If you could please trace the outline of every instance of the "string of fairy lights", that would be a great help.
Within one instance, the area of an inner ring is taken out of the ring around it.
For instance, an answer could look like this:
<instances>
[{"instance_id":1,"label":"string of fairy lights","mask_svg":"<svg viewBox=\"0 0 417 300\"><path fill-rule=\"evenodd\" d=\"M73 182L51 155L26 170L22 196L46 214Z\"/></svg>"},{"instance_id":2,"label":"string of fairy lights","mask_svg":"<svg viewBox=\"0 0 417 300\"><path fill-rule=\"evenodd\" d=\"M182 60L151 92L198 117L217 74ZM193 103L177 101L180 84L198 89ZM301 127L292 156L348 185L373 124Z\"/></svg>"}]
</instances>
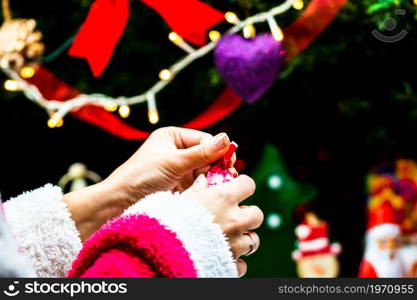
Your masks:
<instances>
[{"instance_id":1,"label":"string of fairy lights","mask_svg":"<svg viewBox=\"0 0 417 300\"><path fill-rule=\"evenodd\" d=\"M168 38L171 42L186 52L187 54L168 68L162 69L159 73L159 80L146 91L141 94L131 97L120 96L115 98L102 94L81 94L64 102L45 98L36 86L27 80L35 75L37 70L37 64L29 64L24 66L18 71L8 68L1 68L8 78L4 83L4 88L8 91L20 91L30 100L34 102L46 110L50 117L47 124L50 128L61 127L65 116L72 111L74 111L86 105L94 105L102 107L106 110L112 112L118 111L119 115L123 118L127 118L130 114L130 106L146 102L148 109L148 119L151 124L155 124L159 122L159 115L156 103L156 95L166 87L175 77L179 73L196 60L210 53L215 47L222 35L219 31L213 30L208 33L210 42L201 48L195 49L189 44L178 34L174 32L169 33ZM283 33L274 16L282 14L292 8L299 10L303 9L304 5L303 0L286 0L285 2L265 12L258 13L241 21L235 12L225 12L225 20L234 26L223 34L231 34L241 32L245 38L252 38L256 36L256 30L254 24L259 23L266 22L269 26L271 33L275 40L280 41L284 39ZM3 8L4 20L10 20L11 16L7 3Z\"/></svg>"}]
</instances>

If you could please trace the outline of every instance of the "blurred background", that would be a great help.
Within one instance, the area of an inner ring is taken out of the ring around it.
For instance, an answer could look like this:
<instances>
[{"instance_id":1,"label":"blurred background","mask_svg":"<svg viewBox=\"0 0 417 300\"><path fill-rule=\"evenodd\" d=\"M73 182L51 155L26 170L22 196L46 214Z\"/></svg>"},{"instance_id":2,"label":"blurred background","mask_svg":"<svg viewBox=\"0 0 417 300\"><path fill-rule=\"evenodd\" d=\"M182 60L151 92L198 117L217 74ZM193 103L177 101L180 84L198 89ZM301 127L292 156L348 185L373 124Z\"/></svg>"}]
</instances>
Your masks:
<instances>
[{"instance_id":1,"label":"blurred background","mask_svg":"<svg viewBox=\"0 0 417 300\"><path fill-rule=\"evenodd\" d=\"M416 23L417 5L412 1L390 1L352 0L346 4L335 19L313 43L284 67L272 89L256 103L243 105L229 117L207 130L213 134L223 131L239 144L238 154L240 171L256 178L258 188L256 195L249 201L263 208L266 219L259 232L262 242L260 250L248 259L250 277L296 276L295 264L290 257L296 243L294 209L305 202L313 202L317 214L329 223L331 238L341 243L344 250L340 257L342 277L356 276L363 251L363 236L365 229L366 186L365 177L375 164L389 163L400 157L417 158L417 144L415 140L417 129ZM61 128L50 129L46 125L47 113L20 93L0 90L0 173L0 191L4 200L49 182L55 184L74 162L82 162L92 170L104 177L128 158L141 145L141 141L128 141L115 137L96 127L69 116ZM85 93L101 93L113 96L138 94L154 83L161 68L169 66L184 54L166 38L170 30L157 13L139 1L131 1L130 17L125 31L106 70L98 79L93 77L86 62L63 53L57 58L45 63L46 67L70 85ZM211 54L194 63L177 77L158 97L160 121L157 125L148 124L146 105L134 106L126 122L135 127L150 131L162 126L183 124L202 112L225 86L214 65ZM11 7L15 17L36 19L38 29L42 32L47 54L52 52L77 33L92 3L88 0L44 1L12 0ZM278 1L262 0L205 1L221 11L233 11L243 18L276 6ZM404 29L409 33L401 40L392 44L380 41L371 34L374 29L391 36ZM302 11L291 10L277 18L283 28L292 23ZM396 19L395 29L390 31L385 27L387 18ZM397 8L405 9L406 15L396 15ZM260 24L258 31L269 31Z\"/></svg>"}]
</instances>

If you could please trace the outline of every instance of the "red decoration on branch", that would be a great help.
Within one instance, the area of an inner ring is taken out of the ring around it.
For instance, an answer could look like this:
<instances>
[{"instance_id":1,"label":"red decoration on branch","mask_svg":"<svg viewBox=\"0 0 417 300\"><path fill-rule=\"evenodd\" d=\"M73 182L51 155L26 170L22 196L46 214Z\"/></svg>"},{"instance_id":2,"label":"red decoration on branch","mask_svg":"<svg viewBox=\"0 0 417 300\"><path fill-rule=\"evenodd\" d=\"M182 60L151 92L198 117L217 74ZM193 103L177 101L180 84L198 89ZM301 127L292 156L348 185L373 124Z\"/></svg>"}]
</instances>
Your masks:
<instances>
[{"instance_id":1,"label":"red decoration on branch","mask_svg":"<svg viewBox=\"0 0 417 300\"><path fill-rule=\"evenodd\" d=\"M346 2L348 0L313 0L294 23L284 30L286 54L287 61L291 60L294 57L310 45L332 21Z\"/></svg>"},{"instance_id":2,"label":"red decoration on branch","mask_svg":"<svg viewBox=\"0 0 417 300\"><path fill-rule=\"evenodd\" d=\"M145 131L139 130L124 122L116 116L100 107L93 105L86 105L75 111L71 112L71 115L79 119L96 126L104 130L117 137L129 140L143 140L147 138L150 133ZM236 110L242 102L240 98L230 90L226 88L211 105L208 109L194 119L183 126L183 127L195 129L205 129L213 125ZM58 78L44 67L40 66L36 73L32 78L28 79L29 82L37 86L40 91L46 99L52 99L60 101L65 101L80 94L78 90L74 89Z\"/></svg>"},{"instance_id":3,"label":"red decoration on branch","mask_svg":"<svg viewBox=\"0 0 417 300\"><path fill-rule=\"evenodd\" d=\"M103 26L110 26L99 12L126 15L126 9L121 3L128 0L96 0L97 11L91 11L86 21L70 52L88 60L94 72L99 75L106 65L121 34L125 25L119 18L116 28L111 28L112 37L98 36L92 38L97 44L91 42L90 47L84 47L96 30L100 27L95 24L87 24L91 22L103 22ZM285 38L284 42L287 49L287 60L291 59L307 47L330 23L347 0L313 0L299 18L285 30ZM190 19L201 21L197 14L192 14L199 11L196 7L203 4L196 0L169 1L157 0L142 0L147 4L157 10L176 32L188 40L200 43L205 35L206 28L199 26L192 28ZM142 140L148 137L149 133L135 128L124 122L113 114L97 106L89 105L70 113L71 115L98 127L117 137L129 140ZM232 113L242 104L242 99L229 89L225 89L208 109L191 121L183 125L183 127L197 129L205 129L220 121ZM63 82L45 68L41 66L34 76L28 81L37 86L46 99L65 101L78 95L81 93ZM171 2L175 2L175 10L182 8L188 11L187 16L190 20L175 20L175 15L167 11L174 6ZM212 11L212 22L221 17L216 13ZM204 19L206 26L210 27L210 18ZM201 11L212 8L204 4ZM116 10L110 8L120 1ZM98 52L102 56L97 59ZM185 7L181 5L190 5ZM85 45L76 45L80 43Z\"/></svg>"},{"instance_id":4,"label":"red decoration on branch","mask_svg":"<svg viewBox=\"0 0 417 300\"><path fill-rule=\"evenodd\" d=\"M88 15L76 38L69 51L69 55L86 59L89 64L94 76L99 77L109 62L113 54L114 50L124 31L129 15L129 0L96 0L91 7ZM197 45L204 45L206 42L207 30L220 22L224 19L223 13L202 2L195 0L141 0L146 4L157 11L173 30L187 40Z\"/></svg>"},{"instance_id":5,"label":"red decoration on branch","mask_svg":"<svg viewBox=\"0 0 417 300\"><path fill-rule=\"evenodd\" d=\"M113 54L114 49L123 34L129 15L129 0L96 0L92 5L86 20L75 39L69 51L69 55L86 59L95 77L99 77L109 62Z\"/></svg>"},{"instance_id":6,"label":"red decoration on branch","mask_svg":"<svg viewBox=\"0 0 417 300\"><path fill-rule=\"evenodd\" d=\"M141 0L146 4L156 10L170 27L174 32L178 33L181 37L190 42L197 45L202 46L206 43L208 29L216 25L224 20L224 14L208 5L200 1L194 0L169 0L171 1L163 0Z\"/></svg>"},{"instance_id":7,"label":"red decoration on branch","mask_svg":"<svg viewBox=\"0 0 417 300\"><path fill-rule=\"evenodd\" d=\"M75 111L71 112L71 115L79 119L96 126L108 132L113 135L124 139L133 140L142 140L147 138L149 134L144 131L138 130L124 122L116 116L100 107L93 105L86 105ZM28 79L29 82L37 86L40 91L46 99L52 99L60 101L65 101L80 94L78 90L74 89L58 78L44 67L40 65L40 67L32 78Z\"/></svg>"},{"instance_id":8,"label":"red decoration on branch","mask_svg":"<svg viewBox=\"0 0 417 300\"><path fill-rule=\"evenodd\" d=\"M243 103L240 97L230 89L226 88L211 105L210 107L196 118L182 126L186 128L197 129L203 129L208 128L213 125L225 118L237 109Z\"/></svg>"}]
</instances>

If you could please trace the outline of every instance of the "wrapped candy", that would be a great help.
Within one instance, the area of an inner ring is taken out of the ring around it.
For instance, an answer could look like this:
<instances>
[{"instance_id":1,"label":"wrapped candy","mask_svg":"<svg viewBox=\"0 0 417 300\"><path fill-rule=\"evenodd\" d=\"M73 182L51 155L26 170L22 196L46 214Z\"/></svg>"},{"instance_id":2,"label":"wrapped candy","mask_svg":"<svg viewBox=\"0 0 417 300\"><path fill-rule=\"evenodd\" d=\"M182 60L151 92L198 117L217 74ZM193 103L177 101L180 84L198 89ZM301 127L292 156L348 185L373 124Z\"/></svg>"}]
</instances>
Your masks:
<instances>
[{"instance_id":1,"label":"wrapped candy","mask_svg":"<svg viewBox=\"0 0 417 300\"><path fill-rule=\"evenodd\" d=\"M207 174L207 178L209 186L213 186L230 181L237 176L229 170L229 164L238 146L236 142L232 142L228 150L225 154L223 158L213 165L209 170Z\"/></svg>"}]
</instances>

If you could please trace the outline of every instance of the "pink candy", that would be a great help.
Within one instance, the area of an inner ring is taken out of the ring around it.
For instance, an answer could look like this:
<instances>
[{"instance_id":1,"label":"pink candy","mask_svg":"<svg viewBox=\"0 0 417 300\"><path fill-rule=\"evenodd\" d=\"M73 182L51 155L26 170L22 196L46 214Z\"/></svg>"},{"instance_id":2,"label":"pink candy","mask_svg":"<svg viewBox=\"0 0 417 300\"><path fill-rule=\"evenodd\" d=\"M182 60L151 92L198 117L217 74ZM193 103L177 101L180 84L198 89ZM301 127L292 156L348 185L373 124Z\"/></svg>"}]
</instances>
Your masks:
<instances>
[{"instance_id":1,"label":"pink candy","mask_svg":"<svg viewBox=\"0 0 417 300\"><path fill-rule=\"evenodd\" d=\"M228 150L222 159L220 160L214 165L210 168L207 174L207 179L210 187L219 184L228 182L237 176L229 170L229 164L232 157L238 146L235 142L232 142Z\"/></svg>"}]
</instances>

